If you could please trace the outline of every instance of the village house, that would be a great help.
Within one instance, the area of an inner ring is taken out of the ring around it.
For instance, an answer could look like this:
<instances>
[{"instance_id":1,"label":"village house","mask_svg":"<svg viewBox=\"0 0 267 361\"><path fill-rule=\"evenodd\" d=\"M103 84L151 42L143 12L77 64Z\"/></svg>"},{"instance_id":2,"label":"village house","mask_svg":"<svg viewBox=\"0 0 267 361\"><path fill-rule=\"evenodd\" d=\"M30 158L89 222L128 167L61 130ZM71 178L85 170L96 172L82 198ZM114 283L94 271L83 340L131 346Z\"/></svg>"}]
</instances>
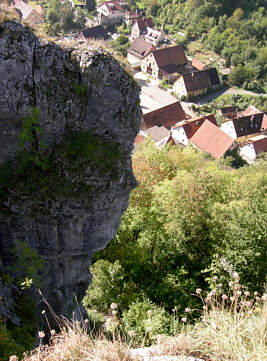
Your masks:
<instances>
[{"instance_id":1,"label":"village house","mask_svg":"<svg viewBox=\"0 0 267 361\"><path fill-rule=\"evenodd\" d=\"M131 26L132 25L139 19L141 19L142 15L142 12L138 10L133 10L135 11L128 11L125 16L125 22L127 26Z\"/></svg>"},{"instance_id":2,"label":"village house","mask_svg":"<svg viewBox=\"0 0 267 361\"><path fill-rule=\"evenodd\" d=\"M136 21L133 26L131 32L131 40L134 40L139 37L142 36L146 35L148 26L150 28L154 28L154 26L153 22L151 18L143 18L136 20Z\"/></svg>"},{"instance_id":3,"label":"village house","mask_svg":"<svg viewBox=\"0 0 267 361\"><path fill-rule=\"evenodd\" d=\"M173 138L172 137L170 132L166 127L162 126L155 126L150 128L145 131L141 131L141 135L142 134L146 137L151 137L157 147L160 148L164 147L165 145L170 143L170 144L174 145L176 144Z\"/></svg>"},{"instance_id":4,"label":"village house","mask_svg":"<svg viewBox=\"0 0 267 361\"><path fill-rule=\"evenodd\" d=\"M194 146L204 152L208 152L214 159L218 159L222 157L228 150L231 150L236 147L234 139L233 139L225 133L216 125L212 122L207 119L204 122L195 133L190 140L190 144Z\"/></svg>"},{"instance_id":5,"label":"village house","mask_svg":"<svg viewBox=\"0 0 267 361\"><path fill-rule=\"evenodd\" d=\"M183 49L182 45L176 45L178 46L168 47L156 50L153 51L143 59L141 66L141 70L146 73L152 75L152 77L162 79L163 77L170 76L177 73L178 74L183 73L186 69L187 63L187 59Z\"/></svg>"},{"instance_id":6,"label":"village house","mask_svg":"<svg viewBox=\"0 0 267 361\"><path fill-rule=\"evenodd\" d=\"M99 4L96 9L98 14L97 16L99 24L114 24L119 23L124 21L126 15L129 10L129 8L125 1L126 0L115 0L113 1L107 1Z\"/></svg>"},{"instance_id":7,"label":"village house","mask_svg":"<svg viewBox=\"0 0 267 361\"><path fill-rule=\"evenodd\" d=\"M171 130L172 132L172 136L174 140L184 145L188 145L189 141L202 125L205 121L206 120L208 120L216 126L218 126L215 118L213 114L205 116L203 116L189 119L181 121L174 125Z\"/></svg>"},{"instance_id":8,"label":"village house","mask_svg":"<svg viewBox=\"0 0 267 361\"><path fill-rule=\"evenodd\" d=\"M250 164L254 163L259 155L259 154L263 152L267 152L267 135L262 134L254 137L252 137L246 142L240 145L239 150L239 155Z\"/></svg>"},{"instance_id":9,"label":"village house","mask_svg":"<svg viewBox=\"0 0 267 361\"><path fill-rule=\"evenodd\" d=\"M177 96L189 98L189 97L201 95L206 93L208 89L216 88L220 86L220 82L217 70L216 68L206 69L201 71L191 72L183 74L174 82L173 89L174 92Z\"/></svg>"},{"instance_id":10,"label":"village house","mask_svg":"<svg viewBox=\"0 0 267 361\"><path fill-rule=\"evenodd\" d=\"M149 54L154 50L156 50L156 48L151 44L147 42L142 38L138 37L140 38L136 38L128 49L127 52L127 59L130 64L139 63L141 64L142 59L145 57Z\"/></svg>"},{"instance_id":11,"label":"village house","mask_svg":"<svg viewBox=\"0 0 267 361\"><path fill-rule=\"evenodd\" d=\"M99 25L81 30L76 40L82 41L97 40L105 40L109 39L109 36L105 29L104 29L102 25Z\"/></svg>"},{"instance_id":12,"label":"village house","mask_svg":"<svg viewBox=\"0 0 267 361\"><path fill-rule=\"evenodd\" d=\"M42 23L44 23L44 18L43 9L40 4L37 7L33 8L23 1L21 0L15 0L13 4L13 7L18 11L20 15L22 20L29 23L32 26Z\"/></svg>"},{"instance_id":13,"label":"village house","mask_svg":"<svg viewBox=\"0 0 267 361\"><path fill-rule=\"evenodd\" d=\"M169 129L175 124L180 121L188 118L189 117L184 111L179 101L176 102L168 105L155 110L148 113L144 114L141 122L141 130L146 130L155 126L159 126L159 127L163 126Z\"/></svg>"},{"instance_id":14,"label":"village house","mask_svg":"<svg viewBox=\"0 0 267 361\"><path fill-rule=\"evenodd\" d=\"M241 109L237 106L226 106L228 107L224 107L220 109L219 110L219 114L224 117L231 119L232 118L237 117L238 113L240 110Z\"/></svg>"},{"instance_id":15,"label":"village house","mask_svg":"<svg viewBox=\"0 0 267 361\"><path fill-rule=\"evenodd\" d=\"M221 128L224 132L234 139L242 141L245 136L247 138L254 134L258 134L263 132L267 132L267 116L262 112L260 113L254 113L256 114L238 116L226 122L222 123Z\"/></svg>"},{"instance_id":16,"label":"village house","mask_svg":"<svg viewBox=\"0 0 267 361\"><path fill-rule=\"evenodd\" d=\"M200 71L205 69L206 68L206 64L205 64L197 59L195 58L193 58L192 61L192 65L194 69L194 70L198 70Z\"/></svg>"}]
</instances>

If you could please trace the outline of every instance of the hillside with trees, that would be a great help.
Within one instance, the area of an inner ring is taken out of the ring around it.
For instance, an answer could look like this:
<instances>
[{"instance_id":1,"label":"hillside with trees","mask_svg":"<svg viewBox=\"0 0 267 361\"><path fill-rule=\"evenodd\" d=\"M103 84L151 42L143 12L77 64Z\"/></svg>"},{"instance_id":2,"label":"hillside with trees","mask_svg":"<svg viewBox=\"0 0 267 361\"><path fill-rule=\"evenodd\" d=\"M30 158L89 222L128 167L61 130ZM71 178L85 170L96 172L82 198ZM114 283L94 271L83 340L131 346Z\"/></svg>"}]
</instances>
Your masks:
<instances>
[{"instance_id":1,"label":"hillside with trees","mask_svg":"<svg viewBox=\"0 0 267 361\"><path fill-rule=\"evenodd\" d=\"M175 317L184 318L186 308L197 310L188 316L191 321L195 321L199 316L199 310L202 306L200 300L192 296L198 288L209 292L214 286L213 281L214 277L220 277L221 289L226 289L235 272L239 273L241 284L245 285L241 292L263 292L266 284L267 251L266 166L266 157L261 159L254 166L232 169L223 162L212 161L192 147L181 148L177 146L160 150L148 141L135 154L133 158L134 171L140 185L132 192L129 208L125 213L117 235L107 248L96 256L94 265L90 268L94 277L84 302L87 308L107 313L111 304L115 302L118 306L118 313L126 327L132 327L138 333L141 340L144 335L145 326L141 332L134 320L137 318L142 324L142 317L147 317L146 311L150 309L156 310L155 329L150 335L155 336L159 331L159 324L164 334L172 331L168 322L175 309Z\"/></svg>"},{"instance_id":2,"label":"hillside with trees","mask_svg":"<svg viewBox=\"0 0 267 361\"><path fill-rule=\"evenodd\" d=\"M166 30L180 43L188 44L195 41L199 41L204 49L213 51L221 56L225 61L227 67L235 67L229 78L230 84L244 87L245 89L254 90L261 92L266 92L267 56L266 36L267 22L267 13L266 15L267 4L267 0L240 0L236 1L226 0L140 0L142 1L129 0L128 2L133 9L136 6L145 10L147 15L153 17L154 22L160 27L163 23ZM186 36L180 36L177 32L182 32Z\"/></svg>"}]
</instances>

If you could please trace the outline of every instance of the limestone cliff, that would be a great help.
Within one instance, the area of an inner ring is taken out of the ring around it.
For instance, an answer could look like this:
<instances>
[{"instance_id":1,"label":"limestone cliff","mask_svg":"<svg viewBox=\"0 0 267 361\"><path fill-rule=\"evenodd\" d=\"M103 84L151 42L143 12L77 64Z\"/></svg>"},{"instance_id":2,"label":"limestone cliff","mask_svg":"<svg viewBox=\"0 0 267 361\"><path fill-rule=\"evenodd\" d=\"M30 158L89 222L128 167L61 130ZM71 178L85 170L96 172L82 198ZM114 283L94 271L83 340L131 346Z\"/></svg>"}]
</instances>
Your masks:
<instances>
[{"instance_id":1,"label":"limestone cliff","mask_svg":"<svg viewBox=\"0 0 267 361\"><path fill-rule=\"evenodd\" d=\"M0 23L0 233L0 269L2 275L6 273L9 266L17 260L10 252L20 240L26 243L45 259L45 266L42 272L42 292L58 314L68 315L74 305L74 293L80 303L90 282L89 266L92 255L107 244L115 236L123 212L128 204L129 193L136 185L131 166L131 153L135 136L139 129L141 114L139 103L139 89L134 81L111 56L101 51L93 53L59 46L36 38L27 27L13 22ZM0 296L4 296L0 302L0 311L12 319L12 303L7 284L0 281Z\"/></svg>"}]
</instances>

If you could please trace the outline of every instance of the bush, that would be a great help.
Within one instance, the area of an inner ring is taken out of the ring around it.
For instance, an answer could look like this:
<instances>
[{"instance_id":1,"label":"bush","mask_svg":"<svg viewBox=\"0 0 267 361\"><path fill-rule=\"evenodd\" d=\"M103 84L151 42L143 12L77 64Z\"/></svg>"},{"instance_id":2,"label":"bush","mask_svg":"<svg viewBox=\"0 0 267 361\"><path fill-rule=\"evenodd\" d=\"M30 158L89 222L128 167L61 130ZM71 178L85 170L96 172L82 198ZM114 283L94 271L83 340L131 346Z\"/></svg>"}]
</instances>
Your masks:
<instances>
[{"instance_id":1,"label":"bush","mask_svg":"<svg viewBox=\"0 0 267 361\"><path fill-rule=\"evenodd\" d=\"M135 332L134 343L137 345L151 345L156 339L159 334L168 334L170 327L170 317L163 308L158 306L154 304L147 298L137 301L131 304L129 310L124 312L122 320L123 327L128 335L131 330Z\"/></svg>"}]
</instances>

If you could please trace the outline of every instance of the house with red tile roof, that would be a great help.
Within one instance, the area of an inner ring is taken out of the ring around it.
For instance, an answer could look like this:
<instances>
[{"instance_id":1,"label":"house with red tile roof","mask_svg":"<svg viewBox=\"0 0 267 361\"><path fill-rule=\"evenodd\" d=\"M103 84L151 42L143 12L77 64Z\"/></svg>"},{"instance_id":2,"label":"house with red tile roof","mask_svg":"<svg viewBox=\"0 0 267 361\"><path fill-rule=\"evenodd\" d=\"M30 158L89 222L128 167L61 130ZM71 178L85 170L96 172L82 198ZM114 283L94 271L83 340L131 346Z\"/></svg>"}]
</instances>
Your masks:
<instances>
[{"instance_id":1,"label":"house with red tile roof","mask_svg":"<svg viewBox=\"0 0 267 361\"><path fill-rule=\"evenodd\" d=\"M186 71L186 67L188 62L185 54L182 45L175 45L177 46L168 47L159 49L152 52L147 56L143 60L141 66L142 71L151 75L152 77L161 79L166 76L170 76L170 75L175 73L180 74Z\"/></svg>"},{"instance_id":2,"label":"house with red tile roof","mask_svg":"<svg viewBox=\"0 0 267 361\"><path fill-rule=\"evenodd\" d=\"M229 136L225 133L217 126L207 119L206 119L190 140L190 143L202 151L210 153L210 154L214 159L218 159L222 157L227 151L233 149L235 145L234 139Z\"/></svg>"},{"instance_id":3,"label":"house with red tile roof","mask_svg":"<svg viewBox=\"0 0 267 361\"><path fill-rule=\"evenodd\" d=\"M76 40L88 41L93 40L105 40L109 39L109 36L105 29L104 29L102 25L99 25L81 30Z\"/></svg>"},{"instance_id":4,"label":"house with red tile roof","mask_svg":"<svg viewBox=\"0 0 267 361\"><path fill-rule=\"evenodd\" d=\"M169 129L175 124L187 118L188 118L188 116L184 111L179 101L176 102L168 105L155 110L145 114L143 114L143 118L141 124L141 128L142 130L146 130L155 126L159 127L163 126Z\"/></svg>"},{"instance_id":5,"label":"house with red tile roof","mask_svg":"<svg viewBox=\"0 0 267 361\"><path fill-rule=\"evenodd\" d=\"M108 1L98 4L96 8L98 14L98 18L99 24L114 24L119 23L125 20L125 17L128 11L130 10L125 0L115 0L111 1Z\"/></svg>"},{"instance_id":6,"label":"house with red tile roof","mask_svg":"<svg viewBox=\"0 0 267 361\"><path fill-rule=\"evenodd\" d=\"M23 1L22 0L19 0L15 1L13 6L20 14L22 20L29 23L32 26L39 24L44 22L43 10L41 6L39 5L35 8L33 8Z\"/></svg>"},{"instance_id":7,"label":"house with red tile roof","mask_svg":"<svg viewBox=\"0 0 267 361\"><path fill-rule=\"evenodd\" d=\"M212 88L216 88L220 86L220 81L217 70L216 68L210 68L200 71L190 72L182 74L174 83L173 90L176 95L180 97L184 97L189 98L189 97L201 95L206 93L208 89Z\"/></svg>"},{"instance_id":8,"label":"house with red tile roof","mask_svg":"<svg viewBox=\"0 0 267 361\"><path fill-rule=\"evenodd\" d=\"M154 26L152 18L144 18L136 20L136 21L133 26L131 32L131 39L133 40L141 36L145 36L147 33L147 29L150 28L154 29Z\"/></svg>"},{"instance_id":9,"label":"house with red tile roof","mask_svg":"<svg viewBox=\"0 0 267 361\"><path fill-rule=\"evenodd\" d=\"M206 68L206 64L205 64L197 59L195 58L193 58L192 61L192 65L195 69L196 70L204 70Z\"/></svg>"},{"instance_id":10,"label":"house with red tile roof","mask_svg":"<svg viewBox=\"0 0 267 361\"><path fill-rule=\"evenodd\" d=\"M128 49L127 52L127 58L128 62L132 64L135 63L139 62L154 50L156 50L155 46L147 42L143 39L143 38L140 37L136 38Z\"/></svg>"},{"instance_id":11,"label":"house with red tile roof","mask_svg":"<svg viewBox=\"0 0 267 361\"><path fill-rule=\"evenodd\" d=\"M233 138L239 140L245 137L249 137L254 134L258 134L267 132L267 116L264 112L257 113L253 114L237 116L226 122L222 123L221 128L224 132Z\"/></svg>"},{"instance_id":12,"label":"house with red tile roof","mask_svg":"<svg viewBox=\"0 0 267 361\"><path fill-rule=\"evenodd\" d=\"M249 141L245 142L239 146L239 152L240 156L250 164L254 163L259 155L260 153L267 152L267 135L261 134L250 138Z\"/></svg>"},{"instance_id":13,"label":"house with red tile roof","mask_svg":"<svg viewBox=\"0 0 267 361\"><path fill-rule=\"evenodd\" d=\"M171 130L172 137L178 142L184 145L188 145L189 142L193 136L198 130L206 120L208 120L216 126L218 126L215 118L213 114L210 114L210 115L193 118L181 121L174 125Z\"/></svg>"},{"instance_id":14,"label":"house with red tile roof","mask_svg":"<svg viewBox=\"0 0 267 361\"><path fill-rule=\"evenodd\" d=\"M220 115L230 119L233 118L237 116L239 111L240 111L240 108L237 106L227 106L219 109L219 113Z\"/></svg>"}]
</instances>

